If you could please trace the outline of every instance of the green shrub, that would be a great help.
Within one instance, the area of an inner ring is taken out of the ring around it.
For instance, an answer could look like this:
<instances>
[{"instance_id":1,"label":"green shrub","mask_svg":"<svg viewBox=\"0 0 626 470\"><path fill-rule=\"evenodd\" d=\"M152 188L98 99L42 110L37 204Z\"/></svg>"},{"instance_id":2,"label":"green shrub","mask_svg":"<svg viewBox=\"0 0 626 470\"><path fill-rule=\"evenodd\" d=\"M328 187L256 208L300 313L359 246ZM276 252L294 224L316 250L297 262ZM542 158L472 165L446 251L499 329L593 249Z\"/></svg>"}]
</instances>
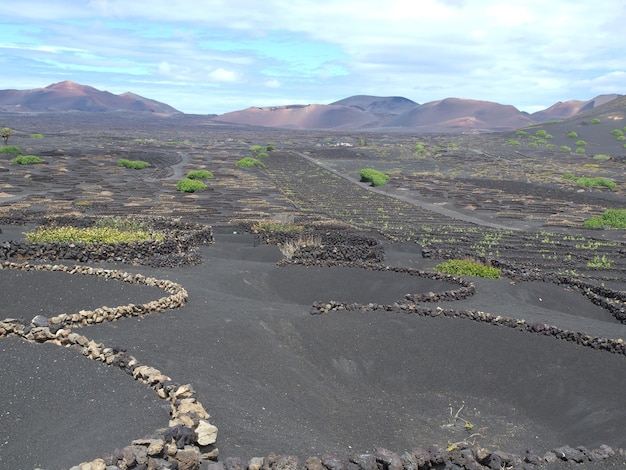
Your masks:
<instances>
[{"instance_id":1,"label":"green shrub","mask_svg":"<svg viewBox=\"0 0 626 470\"><path fill-rule=\"evenodd\" d=\"M23 153L20 147L12 145L1 147L0 148L0 153L3 154L7 154L20 155Z\"/></svg>"},{"instance_id":2,"label":"green shrub","mask_svg":"<svg viewBox=\"0 0 626 470\"><path fill-rule=\"evenodd\" d=\"M573 179L579 187L605 187L611 189L615 188L618 185L612 180L607 178L601 177L577 177Z\"/></svg>"},{"instance_id":3,"label":"green shrub","mask_svg":"<svg viewBox=\"0 0 626 470\"><path fill-rule=\"evenodd\" d=\"M535 135L542 138L545 138L548 132L542 129L537 131L536 131Z\"/></svg>"},{"instance_id":4,"label":"green shrub","mask_svg":"<svg viewBox=\"0 0 626 470\"><path fill-rule=\"evenodd\" d=\"M414 148L415 152L419 154L423 154L427 152L424 143L420 142L417 142Z\"/></svg>"},{"instance_id":5,"label":"green shrub","mask_svg":"<svg viewBox=\"0 0 626 470\"><path fill-rule=\"evenodd\" d=\"M236 163L236 166L241 167L252 167L257 166L263 168L265 168L265 164L259 160L255 158L249 157L245 157L241 159Z\"/></svg>"},{"instance_id":6,"label":"green shrub","mask_svg":"<svg viewBox=\"0 0 626 470\"><path fill-rule=\"evenodd\" d=\"M139 160L130 160L121 158L117 160L117 166L127 168L139 170L150 166L151 165L147 162Z\"/></svg>"},{"instance_id":7,"label":"green shrub","mask_svg":"<svg viewBox=\"0 0 626 470\"><path fill-rule=\"evenodd\" d=\"M214 178L214 176L210 171L204 170L192 170L187 173L186 178L191 179L210 179Z\"/></svg>"},{"instance_id":8,"label":"green shrub","mask_svg":"<svg viewBox=\"0 0 626 470\"><path fill-rule=\"evenodd\" d=\"M386 184L389 178L388 175L378 170L371 168L367 168L360 170L360 180L363 182L369 182L373 186L380 186Z\"/></svg>"},{"instance_id":9,"label":"green shrub","mask_svg":"<svg viewBox=\"0 0 626 470\"><path fill-rule=\"evenodd\" d=\"M570 138L576 138L580 135L574 131L571 131L567 133L567 137Z\"/></svg>"},{"instance_id":10,"label":"green shrub","mask_svg":"<svg viewBox=\"0 0 626 470\"><path fill-rule=\"evenodd\" d=\"M178 181L176 185L176 189L182 192L188 193L192 193L206 189L206 184L198 179L185 178Z\"/></svg>"},{"instance_id":11,"label":"green shrub","mask_svg":"<svg viewBox=\"0 0 626 470\"><path fill-rule=\"evenodd\" d=\"M575 145L579 147L583 147L588 145L586 141L582 140L577 140L579 141L576 141Z\"/></svg>"},{"instance_id":12,"label":"green shrub","mask_svg":"<svg viewBox=\"0 0 626 470\"><path fill-rule=\"evenodd\" d=\"M562 175L563 179L574 180L576 179L576 176L574 174L570 173L566 173Z\"/></svg>"},{"instance_id":13,"label":"green shrub","mask_svg":"<svg viewBox=\"0 0 626 470\"><path fill-rule=\"evenodd\" d=\"M620 136L618 136L616 140L618 141L622 141L626 140L626 136L622 135Z\"/></svg>"},{"instance_id":14,"label":"green shrub","mask_svg":"<svg viewBox=\"0 0 626 470\"><path fill-rule=\"evenodd\" d=\"M264 147L260 145L253 145L249 147L250 151L251 151L256 154L257 154L264 150Z\"/></svg>"},{"instance_id":15,"label":"green shrub","mask_svg":"<svg viewBox=\"0 0 626 470\"><path fill-rule=\"evenodd\" d=\"M602 121L598 118L594 118L589 121L590 124L598 124Z\"/></svg>"},{"instance_id":16,"label":"green shrub","mask_svg":"<svg viewBox=\"0 0 626 470\"><path fill-rule=\"evenodd\" d=\"M546 144L546 148L551 149L557 148L556 147L556 145L554 144L549 143L551 144Z\"/></svg>"},{"instance_id":17,"label":"green shrub","mask_svg":"<svg viewBox=\"0 0 626 470\"><path fill-rule=\"evenodd\" d=\"M547 140L553 139L553 135L552 134L548 134L548 133L543 137Z\"/></svg>"},{"instance_id":18,"label":"green shrub","mask_svg":"<svg viewBox=\"0 0 626 470\"><path fill-rule=\"evenodd\" d=\"M522 130L518 130L516 133L517 136L522 137L527 135L528 134L527 132Z\"/></svg>"},{"instance_id":19,"label":"green shrub","mask_svg":"<svg viewBox=\"0 0 626 470\"><path fill-rule=\"evenodd\" d=\"M276 150L276 147L274 143L272 142L268 142L266 146L266 150L267 152L271 152Z\"/></svg>"},{"instance_id":20,"label":"green shrub","mask_svg":"<svg viewBox=\"0 0 626 470\"><path fill-rule=\"evenodd\" d=\"M576 147L575 153L580 154L584 154L585 152L585 148L583 147L578 147L577 149Z\"/></svg>"},{"instance_id":21,"label":"green shrub","mask_svg":"<svg viewBox=\"0 0 626 470\"><path fill-rule=\"evenodd\" d=\"M507 142L508 145L511 145L518 146L522 144L517 140L513 139L509 139Z\"/></svg>"},{"instance_id":22,"label":"green shrub","mask_svg":"<svg viewBox=\"0 0 626 470\"><path fill-rule=\"evenodd\" d=\"M268 158L269 156L269 154L265 152L259 152L258 155L259 158Z\"/></svg>"},{"instance_id":23,"label":"green shrub","mask_svg":"<svg viewBox=\"0 0 626 470\"><path fill-rule=\"evenodd\" d=\"M561 145L563 146L560 146L561 150L568 152L571 152L572 151L571 147L565 145Z\"/></svg>"},{"instance_id":24,"label":"green shrub","mask_svg":"<svg viewBox=\"0 0 626 470\"><path fill-rule=\"evenodd\" d=\"M623 136L623 131L618 129L615 129L611 131L611 135L618 136Z\"/></svg>"},{"instance_id":25,"label":"green shrub","mask_svg":"<svg viewBox=\"0 0 626 470\"><path fill-rule=\"evenodd\" d=\"M496 268L472 261L463 259L454 259L446 261L435 266L434 270L441 273L454 275L471 276L496 279L499 279L500 275L500 271Z\"/></svg>"},{"instance_id":26,"label":"green shrub","mask_svg":"<svg viewBox=\"0 0 626 470\"><path fill-rule=\"evenodd\" d=\"M583 225L588 228L626 228L626 209L610 209L605 211L602 215L588 219L583 222Z\"/></svg>"},{"instance_id":27,"label":"green shrub","mask_svg":"<svg viewBox=\"0 0 626 470\"><path fill-rule=\"evenodd\" d=\"M593 159L598 160L609 160L612 158L608 155L604 154L597 154L593 156Z\"/></svg>"},{"instance_id":28,"label":"green shrub","mask_svg":"<svg viewBox=\"0 0 626 470\"><path fill-rule=\"evenodd\" d=\"M34 155L23 155L15 158L11 161L15 164L23 165L41 163L44 161L39 157Z\"/></svg>"},{"instance_id":29,"label":"green shrub","mask_svg":"<svg viewBox=\"0 0 626 470\"><path fill-rule=\"evenodd\" d=\"M30 135L31 138L38 139L42 139L45 137L42 134L38 133L34 133Z\"/></svg>"}]
</instances>

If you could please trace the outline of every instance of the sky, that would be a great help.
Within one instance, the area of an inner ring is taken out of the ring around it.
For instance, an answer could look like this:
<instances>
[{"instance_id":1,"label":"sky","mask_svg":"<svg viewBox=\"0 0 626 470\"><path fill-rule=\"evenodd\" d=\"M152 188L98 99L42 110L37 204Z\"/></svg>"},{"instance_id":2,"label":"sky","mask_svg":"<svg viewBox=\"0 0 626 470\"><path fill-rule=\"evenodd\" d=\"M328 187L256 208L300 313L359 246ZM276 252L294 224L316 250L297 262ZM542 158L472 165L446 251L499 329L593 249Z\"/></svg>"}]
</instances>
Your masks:
<instances>
[{"instance_id":1,"label":"sky","mask_svg":"<svg viewBox=\"0 0 626 470\"><path fill-rule=\"evenodd\" d=\"M195 114L220 114L245 108L294 104L326 104L355 95L402 96L421 104L450 97L491 101L515 106L522 111L535 112L567 99L588 100L602 94L626 94L626 2L620 0L333 0L22 0L4 3L0 17L0 89L33 89L68 80L118 94L128 91L166 103L183 112Z\"/></svg>"}]
</instances>

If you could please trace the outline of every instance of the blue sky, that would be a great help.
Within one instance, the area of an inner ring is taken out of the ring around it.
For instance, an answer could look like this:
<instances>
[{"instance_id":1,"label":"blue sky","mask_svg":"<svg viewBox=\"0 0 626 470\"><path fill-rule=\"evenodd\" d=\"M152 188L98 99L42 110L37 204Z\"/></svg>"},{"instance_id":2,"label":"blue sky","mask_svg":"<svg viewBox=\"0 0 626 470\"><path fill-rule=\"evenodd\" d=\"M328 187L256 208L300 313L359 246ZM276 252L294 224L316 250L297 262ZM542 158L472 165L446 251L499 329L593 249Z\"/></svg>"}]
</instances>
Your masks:
<instances>
[{"instance_id":1,"label":"blue sky","mask_svg":"<svg viewBox=\"0 0 626 470\"><path fill-rule=\"evenodd\" d=\"M587 100L604 93L626 94L626 3L622 0L528 0L520 1L476 0L121 0L22 0L3 5L0 21L0 89L26 89L43 87L66 79L115 93L130 91L166 103L186 113L218 114L254 106L319 103L325 104L357 94L403 96L419 103L454 97L494 101L532 112L569 99Z\"/></svg>"}]
</instances>

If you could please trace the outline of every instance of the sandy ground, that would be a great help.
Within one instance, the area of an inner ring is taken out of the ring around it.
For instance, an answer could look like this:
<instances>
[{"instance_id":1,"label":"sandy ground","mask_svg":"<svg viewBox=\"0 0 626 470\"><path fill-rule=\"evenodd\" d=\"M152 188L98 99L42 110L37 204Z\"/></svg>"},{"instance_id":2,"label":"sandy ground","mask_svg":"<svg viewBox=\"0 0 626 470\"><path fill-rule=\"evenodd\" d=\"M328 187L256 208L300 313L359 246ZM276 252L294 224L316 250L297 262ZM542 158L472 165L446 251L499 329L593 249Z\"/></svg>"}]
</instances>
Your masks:
<instances>
[{"instance_id":1,"label":"sandy ground","mask_svg":"<svg viewBox=\"0 0 626 470\"><path fill-rule=\"evenodd\" d=\"M126 268L181 283L189 292L189 304L181 310L83 328L80 333L105 345L122 346L141 361L162 370L180 383L191 383L219 430L220 458L264 456L270 452L309 456L334 451L344 454L369 451L380 445L396 451L463 440L468 434L461 426L449 427L450 411L464 406L461 416L473 424L481 444L521 454L529 447L541 452L565 444L626 446L624 435L626 370L624 358L548 338L468 321L385 313L350 313L308 314L311 300L363 300L384 302L409 288L411 292L438 289L418 279L375 278L365 273L348 276L360 282L346 282L346 272L333 268L275 267L281 253L273 246L255 246L250 236L218 233L215 245L203 248L204 264L180 269ZM108 453L167 424L167 412L149 389L118 370L91 362L73 352L56 347L36 345L11 338L0 341L5 370L1 388L0 462L7 468L64 468ZM626 329L578 294L549 285L512 285L504 279L479 283L477 295L457 305L565 327L575 325L580 330L626 337ZM418 253L389 249L388 264L426 267ZM124 303L131 294L141 299L150 294L142 287L120 285L119 291L108 290L109 303ZM37 297L61 281L48 275L37 278ZM88 276L78 276L70 288L99 289ZM68 297L56 307L79 308L80 299ZM332 284L340 285L344 298L338 299Z\"/></svg>"}]
</instances>

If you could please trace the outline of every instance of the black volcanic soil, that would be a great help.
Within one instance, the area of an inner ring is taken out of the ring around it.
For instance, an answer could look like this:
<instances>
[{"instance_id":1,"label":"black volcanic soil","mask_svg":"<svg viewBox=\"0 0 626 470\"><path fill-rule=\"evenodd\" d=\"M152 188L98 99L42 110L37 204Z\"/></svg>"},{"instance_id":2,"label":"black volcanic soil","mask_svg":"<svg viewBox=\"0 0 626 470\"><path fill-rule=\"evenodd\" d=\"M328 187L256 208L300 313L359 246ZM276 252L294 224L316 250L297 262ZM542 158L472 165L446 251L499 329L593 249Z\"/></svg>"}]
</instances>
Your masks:
<instances>
[{"instance_id":1,"label":"black volcanic soil","mask_svg":"<svg viewBox=\"0 0 626 470\"><path fill-rule=\"evenodd\" d=\"M582 230L580 220L621 203L622 188L611 192L573 188L559 178L562 170L606 172L622 183L624 174L616 159L599 162L577 156L549 156L544 149L518 154L495 136L424 136L429 145L448 148L440 154L414 155L415 136L365 133L359 134L302 133L221 126L198 117L154 118L14 115L6 123L17 130L10 142L46 159L45 165L18 167L10 163L11 156L0 155L0 215L33 214L84 214L173 216L218 226L215 245L202 248L203 264L178 269L120 266L114 267L179 282L189 291L189 305L177 311L83 328L77 331L96 341L126 348L132 355L183 383L192 383L219 432L220 458L265 456L272 452L306 457L334 451L347 455L383 446L398 452L432 444L444 446L467 437L465 429L448 425L451 407L473 423L481 444L520 454L530 447L541 453L563 444L624 447L626 364L624 357L543 336L458 319L375 312L337 312L310 316L311 299L385 303L408 289L435 292L442 286L400 275L378 276L348 268L276 267L282 253L239 232L238 221L290 214L307 221L323 220L350 224L377 237L385 236L386 264L428 270L439 260L421 258L422 247L463 250L502 261L517 262L548 272L567 270L587 275L590 281L625 290L623 233ZM6 365L0 383L0 463L8 468L65 468L110 452L167 425L167 413L150 390L117 370L90 362L73 351L3 337L0 347ZM478 310L613 338L626 336L626 327L581 295L551 283L503 280L476 280L477 295L441 307ZM3 271L0 305L23 305L22 315L34 312L53 290L98 291L86 277L66 282L64 275L37 278L37 290L4 289L5 281L19 287L23 281L14 271ZM208 169L216 175L206 192L189 195L176 192L175 182L191 169ZM237 168L234 162L250 154L249 146L272 141L279 150L266 159L266 170ZM356 181L359 167L372 166L393 173L389 185L376 193ZM103 294L114 305L152 293L110 285ZM118 157L148 160L154 165L144 172L115 167ZM53 309L86 309L79 296L63 296ZM3 235L19 235L17 227L2 224ZM600 268L589 266L603 256L611 261ZM45 139L29 138L38 131ZM330 147L341 142L354 147Z\"/></svg>"}]
</instances>

